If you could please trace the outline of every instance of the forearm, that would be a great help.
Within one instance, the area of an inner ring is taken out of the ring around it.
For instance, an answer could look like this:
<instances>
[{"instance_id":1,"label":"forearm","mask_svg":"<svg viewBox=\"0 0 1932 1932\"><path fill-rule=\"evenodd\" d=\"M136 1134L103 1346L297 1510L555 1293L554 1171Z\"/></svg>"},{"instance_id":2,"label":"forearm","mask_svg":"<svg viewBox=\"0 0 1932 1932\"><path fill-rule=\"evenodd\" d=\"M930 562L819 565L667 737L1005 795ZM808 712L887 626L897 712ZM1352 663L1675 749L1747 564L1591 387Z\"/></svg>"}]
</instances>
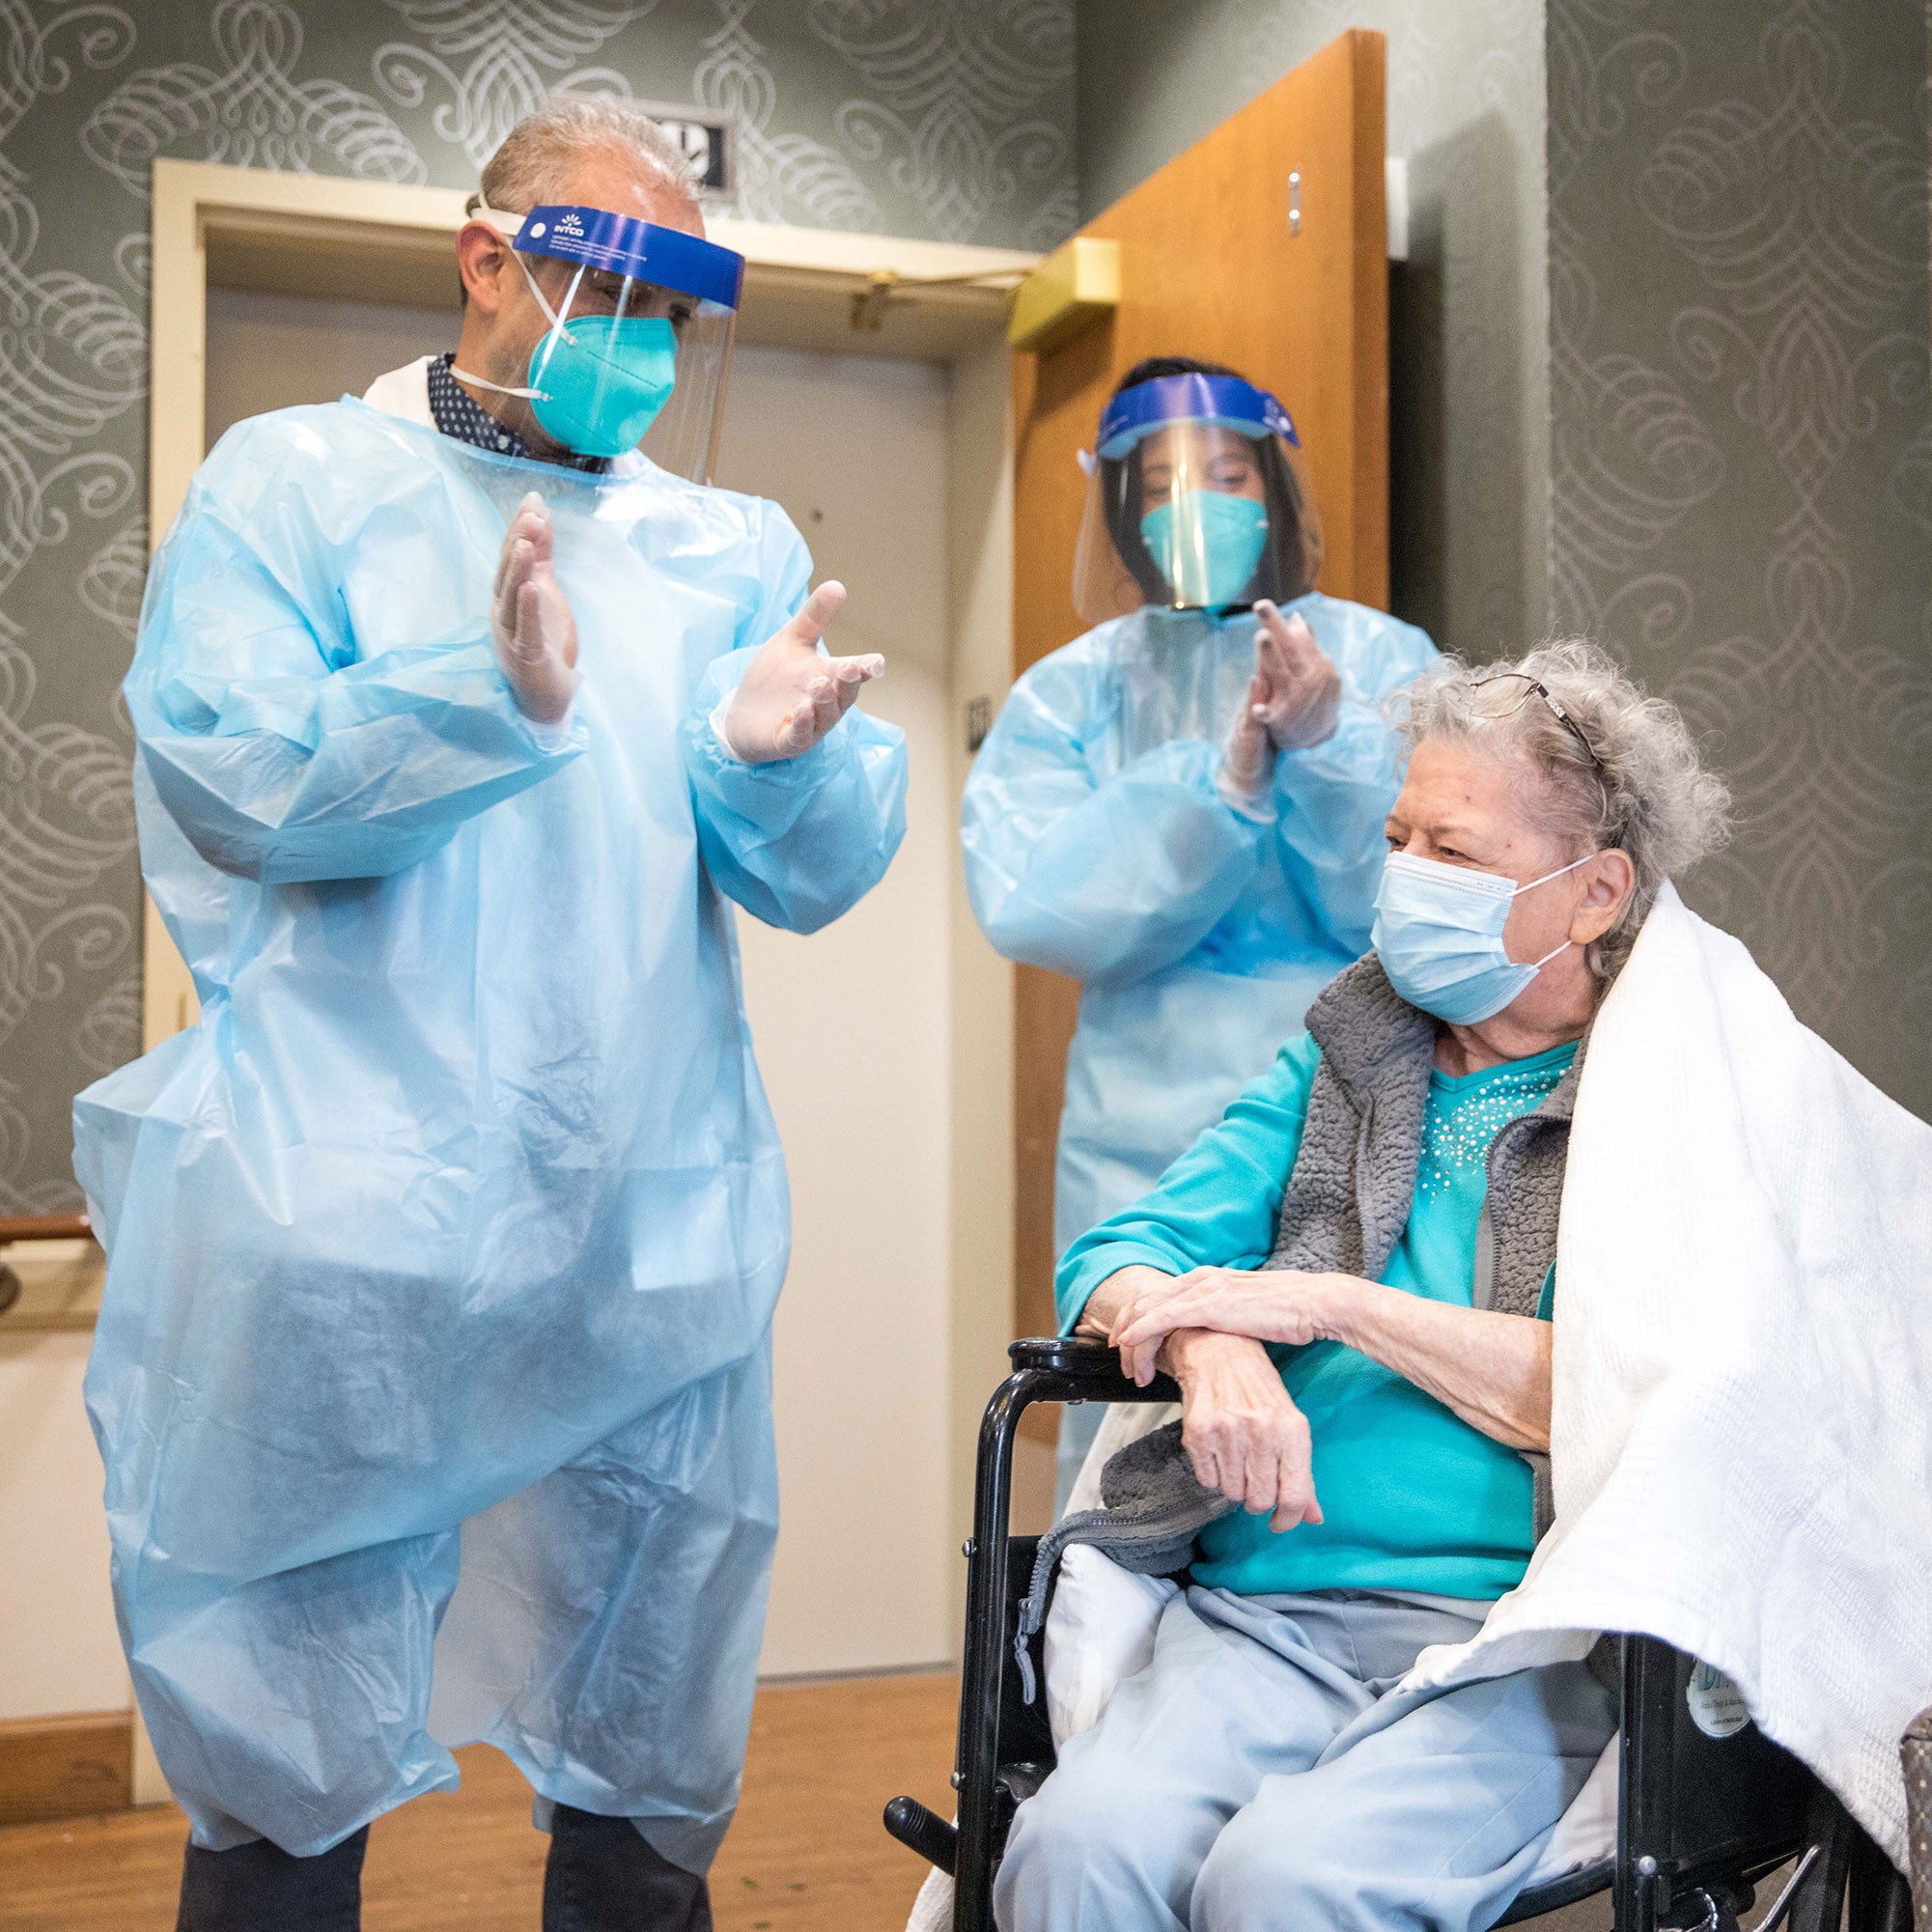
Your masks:
<instances>
[{"instance_id":1,"label":"forearm","mask_svg":"<svg viewBox=\"0 0 1932 1932\"><path fill-rule=\"evenodd\" d=\"M1285 863L1319 908L1328 930L1355 944L1367 942L1375 896L1386 855L1386 816L1400 787L1393 736L1381 718L1358 702L1345 702L1338 730L1319 746L1282 754L1275 775L1281 844Z\"/></svg>"},{"instance_id":2,"label":"forearm","mask_svg":"<svg viewBox=\"0 0 1932 1932\"><path fill-rule=\"evenodd\" d=\"M1512 1448L1543 1451L1550 1443L1552 1328L1546 1321L1443 1304L1401 1290L1346 1277L1335 1277L1319 1324L1322 1336L1352 1347L1436 1397L1470 1426Z\"/></svg>"},{"instance_id":3,"label":"forearm","mask_svg":"<svg viewBox=\"0 0 1932 1932\"><path fill-rule=\"evenodd\" d=\"M520 714L486 642L460 648L395 651L321 675L215 678L173 668L157 643L151 662L138 660L126 689L143 762L159 799L203 857L226 872L273 883L390 875L423 859L468 819L541 781L579 755L586 742L582 724L537 725Z\"/></svg>"},{"instance_id":4,"label":"forearm","mask_svg":"<svg viewBox=\"0 0 1932 1932\"><path fill-rule=\"evenodd\" d=\"M1130 983L1186 957L1231 909L1257 878L1271 828L1230 808L1212 784L1218 752L1202 742L1175 741L1150 751L1097 786L1080 771L1001 776L992 770L966 793L962 830L969 892L976 918L991 942L1005 956L1090 982Z\"/></svg>"}]
</instances>

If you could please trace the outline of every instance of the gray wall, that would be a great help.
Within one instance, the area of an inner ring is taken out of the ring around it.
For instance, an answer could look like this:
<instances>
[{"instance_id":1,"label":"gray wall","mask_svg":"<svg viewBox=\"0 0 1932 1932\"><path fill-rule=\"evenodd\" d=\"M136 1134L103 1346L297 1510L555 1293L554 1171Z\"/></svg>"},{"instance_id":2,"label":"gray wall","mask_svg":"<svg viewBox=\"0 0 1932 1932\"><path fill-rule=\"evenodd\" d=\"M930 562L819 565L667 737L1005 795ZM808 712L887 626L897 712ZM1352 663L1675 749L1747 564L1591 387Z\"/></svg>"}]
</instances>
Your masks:
<instances>
[{"instance_id":1,"label":"gray wall","mask_svg":"<svg viewBox=\"0 0 1932 1932\"><path fill-rule=\"evenodd\" d=\"M1926 28L1915 0L1728 0L1724 6L1659 7L1640 0L1551 0L1549 124L1553 381L1551 603L1555 624L1605 638L1650 685L1678 698L1735 785L1744 825L1733 854L1696 875L1688 897L1749 943L1805 1019L1913 1110L1932 1116L1932 409L1928 397Z\"/></svg>"},{"instance_id":2,"label":"gray wall","mask_svg":"<svg viewBox=\"0 0 1932 1932\"><path fill-rule=\"evenodd\" d=\"M166 5L0 0L0 1212L60 1211L78 1204L69 1172L70 1094L139 1050L139 897L126 772L131 747L115 690L131 648L144 567L148 181L155 155L468 187L502 132L550 89L615 93L734 118L742 188L733 211L757 219L1009 245L1050 246L1074 226L1073 0L170 0Z\"/></svg>"},{"instance_id":3,"label":"gray wall","mask_svg":"<svg viewBox=\"0 0 1932 1932\"><path fill-rule=\"evenodd\" d=\"M1078 167L1082 219L1095 213L1350 26L1378 29L1387 37L1389 154L1408 157L1412 207L1411 259L1391 275L1392 605L1449 648L1486 656L1541 632L1545 620L1548 386L1546 382L1543 0L1079 0Z\"/></svg>"}]
</instances>

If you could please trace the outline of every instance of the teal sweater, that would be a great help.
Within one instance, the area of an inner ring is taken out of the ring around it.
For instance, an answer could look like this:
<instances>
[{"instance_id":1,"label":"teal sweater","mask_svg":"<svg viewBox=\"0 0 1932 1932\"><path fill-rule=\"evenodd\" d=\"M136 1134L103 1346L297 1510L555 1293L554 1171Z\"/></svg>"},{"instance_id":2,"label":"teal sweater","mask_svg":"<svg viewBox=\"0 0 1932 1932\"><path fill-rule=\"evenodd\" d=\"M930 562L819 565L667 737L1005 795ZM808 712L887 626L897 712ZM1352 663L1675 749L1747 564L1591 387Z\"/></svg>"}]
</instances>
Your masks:
<instances>
[{"instance_id":1,"label":"teal sweater","mask_svg":"<svg viewBox=\"0 0 1932 1932\"><path fill-rule=\"evenodd\" d=\"M1407 1380L1338 1342L1304 1347L1269 1349L1311 1429L1314 1481L1326 1521L1275 1534L1263 1517L1237 1510L1202 1532L1195 1580L1247 1595L1329 1588L1400 1589L1488 1600L1520 1582L1534 1540L1531 1474L1517 1453L1479 1432ZM1146 1195L1072 1244L1057 1270L1056 1296L1063 1332L1071 1331L1095 1286L1118 1269L1138 1263L1174 1274L1201 1265L1257 1269L1272 1253L1284 1184L1297 1156L1319 1050L1306 1033L1297 1036ZM1385 1284L1454 1305L1471 1305L1477 1226L1487 1185L1486 1153L1497 1130L1546 1099L1575 1056L1575 1044L1456 1079L1432 1072L1415 1192L1404 1232L1380 1278ZM1541 1315L1548 1320L1554 1284L1546 1278Z\"/></svg>"}]
</instances>

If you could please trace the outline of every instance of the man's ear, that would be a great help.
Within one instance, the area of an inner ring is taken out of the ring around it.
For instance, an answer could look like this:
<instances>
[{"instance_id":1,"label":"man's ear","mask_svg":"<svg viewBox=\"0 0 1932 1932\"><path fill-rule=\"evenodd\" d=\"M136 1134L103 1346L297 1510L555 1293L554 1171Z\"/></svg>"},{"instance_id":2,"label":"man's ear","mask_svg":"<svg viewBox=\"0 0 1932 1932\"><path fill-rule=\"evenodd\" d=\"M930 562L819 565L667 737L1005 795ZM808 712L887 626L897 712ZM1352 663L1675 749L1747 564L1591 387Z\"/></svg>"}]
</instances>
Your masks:
<instances>
[{"instance_id":1,"label":"man's ear","mask_svg":"<svg viewBox=\"0 0 1932 1932\"><path fill-rule=\"evenodd\" d=\"M460 273L467 300L486 315L494 315L502 306L502 276L513 269L511 247L497 230L483 221L469 221L459 232L456 243Z\"/></svg>"}]
</instances>

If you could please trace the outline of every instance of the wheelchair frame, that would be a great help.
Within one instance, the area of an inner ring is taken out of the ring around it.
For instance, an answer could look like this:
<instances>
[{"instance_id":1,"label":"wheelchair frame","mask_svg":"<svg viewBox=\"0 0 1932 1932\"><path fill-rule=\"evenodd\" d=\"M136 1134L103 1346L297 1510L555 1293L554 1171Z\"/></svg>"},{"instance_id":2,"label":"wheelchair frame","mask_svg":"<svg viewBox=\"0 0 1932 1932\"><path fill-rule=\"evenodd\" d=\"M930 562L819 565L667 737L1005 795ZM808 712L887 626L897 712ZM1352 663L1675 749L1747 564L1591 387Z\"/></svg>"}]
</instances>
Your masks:
<instances>
[{"instance_id":1,"label":"wheelchair frame","mask_svg":"<svg viewBox=\"0 0 1932 1932\"><path fill-rule=\"evenodd\" d=\"M1627 1634L1622 1644L1621 1754L1617 1840L1612 1856L1525 1891L1499 1922L1513 1925L1607 1890L1613 1893L1615 1932L1658 1932L1674 1927L1734 1932L1760 1881L1795 1859L1792 1875L1754 1931L1837 1932L1849 1903L1848 1932L1912 1932L1910 1890L1879 1848L1801 1763L1750 1724L1730 1737L1712 1738L1690 1720L1685 1692L1695 1661L1655 1638ZM1039 1337L1011 1345L1014 1372L991 1398L979 1435L973 1538L966 1545L968 1572L962 1697L953 1782L960 1795L957 1826L907 1796L884 1807L887 1832L955 1878L954 1932L993 1932L992 1887L1014 1811L1054 1767L1043 1694L1030 1707L1022 1699L1011 1643L1039 1540L1008 1533L1014 1448L1020 1417L1034 1402L1173 1403L1180 1392L1166 1377L1142 1389L1122 1375L1112 1350L1085 1340ZM1033 1638L1036 1680L1044 1683L1044 1632Z\"/></svg>"}]
</instances>

